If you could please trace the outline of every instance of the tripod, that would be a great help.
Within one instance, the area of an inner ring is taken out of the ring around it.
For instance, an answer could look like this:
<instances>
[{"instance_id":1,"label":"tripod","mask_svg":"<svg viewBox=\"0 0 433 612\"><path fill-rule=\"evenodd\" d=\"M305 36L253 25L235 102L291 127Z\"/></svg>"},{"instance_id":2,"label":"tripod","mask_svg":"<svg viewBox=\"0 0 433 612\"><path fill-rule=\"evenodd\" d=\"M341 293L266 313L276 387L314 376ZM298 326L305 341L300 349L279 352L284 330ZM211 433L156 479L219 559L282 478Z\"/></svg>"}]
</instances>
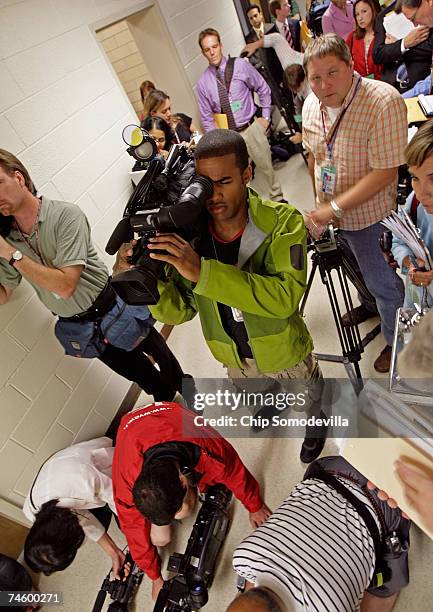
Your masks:
<instances>
[{"instance_id":1,"label":"tripod","mask_svg":"<svg viewBox=\"0 0 433 612\"><path fill-rule=\"evenodd\" d=\"M309 250L314 250L312 257L312 267L299 313L304 314L305 307L314 279L317 270L319 270L322 282L326 287L342 351L342 355L322 354L315 355L320 360L344 364L349 380L358 395L364 386L359 365L360 360L365 347L380 333L380 323L362 339L358 326L352 318L353 303L349 288L348 279L353 284L362 298L367 302L374 303L374 298L366 287L357 265L356 260L346 251L330 225L329 231L323 238L314 242L309 246ZM348 314L350 322L349 326L343 326L340 301ZM338 281L341 292L341 300L337 295L333 275Z\"/></svg>"}]
</instances>

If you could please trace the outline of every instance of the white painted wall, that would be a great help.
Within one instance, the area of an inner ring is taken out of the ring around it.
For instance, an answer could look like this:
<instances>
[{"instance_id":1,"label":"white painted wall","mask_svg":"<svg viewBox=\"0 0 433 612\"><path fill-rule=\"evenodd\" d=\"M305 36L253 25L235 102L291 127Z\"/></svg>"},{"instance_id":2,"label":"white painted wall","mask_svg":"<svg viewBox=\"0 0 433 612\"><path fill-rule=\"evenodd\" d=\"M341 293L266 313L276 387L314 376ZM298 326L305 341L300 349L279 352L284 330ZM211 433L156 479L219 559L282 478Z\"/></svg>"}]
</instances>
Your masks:
<instances>
[{"instance_id":1,"label":"white painted wall","mask_svg":"<svg viewBox=\"0 0 433 612\"><path fill-rule=\"evenodd\" d=\"M104 250L106 241L123 210L130 188L128 173L131 165L121 138L122 127L136 118L133 111L94 35L94 26L107 25L152 3L133 0L0 0L0 146L16 154L26 165L40 192L50 197L76 202L86 212L92 227L93 239L101 256L110 264ZM130 383L113 374L100 362L66 358L52 333L54 319L37 300L30 287L23 282L8 304L0 307L0 513L16 516L15 506L20 505L42 461L55 451L73 442L99 435L104 432ZM226 51L237 55L244 41L231 0L214 2L191 0L160 0L159 5L183 67L192 87L206 65L197 45L198 32L205 27L214 26L221 32Z\"/></svg>"}]
</instances>

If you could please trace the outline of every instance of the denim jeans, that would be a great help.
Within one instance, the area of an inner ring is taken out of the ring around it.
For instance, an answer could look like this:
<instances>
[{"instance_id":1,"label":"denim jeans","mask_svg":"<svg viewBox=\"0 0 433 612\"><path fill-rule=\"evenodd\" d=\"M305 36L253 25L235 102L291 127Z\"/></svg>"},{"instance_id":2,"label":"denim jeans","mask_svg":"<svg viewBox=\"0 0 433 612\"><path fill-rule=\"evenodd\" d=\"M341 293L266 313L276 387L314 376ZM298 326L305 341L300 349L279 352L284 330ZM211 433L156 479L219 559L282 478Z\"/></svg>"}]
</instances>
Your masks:
<instances>
[{"instance_id":1,"label":"denim jeans","mask_svg":"<svg viewBox=\"0 0 433 612\"><path fill-rule=\"evenodd\" d=\"M376 300L376 304L381 320L382 332L388 345L392 345L394 333L396 309L403 305L404 295L404 286L402 281L395 271L385 261L379 245L379 239L385 228L380 222L363 229L355 231L341 230L340 235L349 245L357 261L367 287Z\"/></svg>"}]
</instances>

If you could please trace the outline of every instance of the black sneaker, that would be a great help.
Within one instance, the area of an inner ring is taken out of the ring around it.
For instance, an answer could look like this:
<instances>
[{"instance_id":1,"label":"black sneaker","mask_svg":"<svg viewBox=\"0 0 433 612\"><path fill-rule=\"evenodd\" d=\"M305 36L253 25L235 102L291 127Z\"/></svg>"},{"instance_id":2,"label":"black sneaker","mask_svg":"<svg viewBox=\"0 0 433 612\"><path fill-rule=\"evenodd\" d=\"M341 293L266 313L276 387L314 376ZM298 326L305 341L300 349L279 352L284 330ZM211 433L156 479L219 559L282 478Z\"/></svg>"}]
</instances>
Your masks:
<instances>
[{"instance_id":1,"label":"black sneaker","mask_svg":"<svg viewBox=\"0 0 433 612\"><path fill-rule=\"evenodd\" d=\"M319 457L323 449L327 436L327 425L321 425L319 426L307 426L304 440L301 449L300 458L303 463L310 463ZM321 410L319 418L326 419L327 417Z\"/></svg>"}]
</instances>

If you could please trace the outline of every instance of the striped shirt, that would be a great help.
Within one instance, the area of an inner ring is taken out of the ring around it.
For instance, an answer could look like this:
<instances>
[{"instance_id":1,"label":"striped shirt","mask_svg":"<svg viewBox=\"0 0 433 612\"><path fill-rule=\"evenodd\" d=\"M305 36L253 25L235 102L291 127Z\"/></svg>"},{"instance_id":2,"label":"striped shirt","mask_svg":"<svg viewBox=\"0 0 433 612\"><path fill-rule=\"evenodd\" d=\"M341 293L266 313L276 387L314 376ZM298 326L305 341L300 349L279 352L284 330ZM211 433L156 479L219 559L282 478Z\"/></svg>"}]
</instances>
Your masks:
<instances>
[{"instance_id":1,"label":"striped shirt","mask_svg":"<svg viewBox=\"0 0 433 612\"><path fill-rule=\"evenodd\" d=\"M358 610L364 593L371 580L375 564L375 556L373 540L362 518L346 499L322 481L312 478L298 484L289 496L267 521L243 541L234 552L233 563L235 571L255 585L268 586L285 602L289 610L319 612L353 612ZM339 478L367 507L376 521L379 530L380 524L370 503L360 487L345 479Z\"/></svg>"},{"instance_id":2,"label":"striped shirt","mask_svg":"<svg viewBox=\"0 0 433 612\"><path fill-rule=\"evenodd\" d=\"M327 203L334 197L345 192L374 169L391 169L405 163L404 150L407 143L407 112L405 103L398 92L388 84L370 79L363 78L354 96L355 90L360 76L355 72L352 86L342 106L340 113L345 113L339 124L333 150L333 163L337 174L334 195L329 195L322 192L321 167L327 164L327 149L323 127L322 116L325 126L326 140L331 141L335 128L327 110L312 93L305 101L302 113L303 143L315 158L315 179L318 204ZM375 224L395 208L397 176L394 181L357 207L345 213L338 225L345 230L360 230Z\"/></svg>"}]
</instances>

